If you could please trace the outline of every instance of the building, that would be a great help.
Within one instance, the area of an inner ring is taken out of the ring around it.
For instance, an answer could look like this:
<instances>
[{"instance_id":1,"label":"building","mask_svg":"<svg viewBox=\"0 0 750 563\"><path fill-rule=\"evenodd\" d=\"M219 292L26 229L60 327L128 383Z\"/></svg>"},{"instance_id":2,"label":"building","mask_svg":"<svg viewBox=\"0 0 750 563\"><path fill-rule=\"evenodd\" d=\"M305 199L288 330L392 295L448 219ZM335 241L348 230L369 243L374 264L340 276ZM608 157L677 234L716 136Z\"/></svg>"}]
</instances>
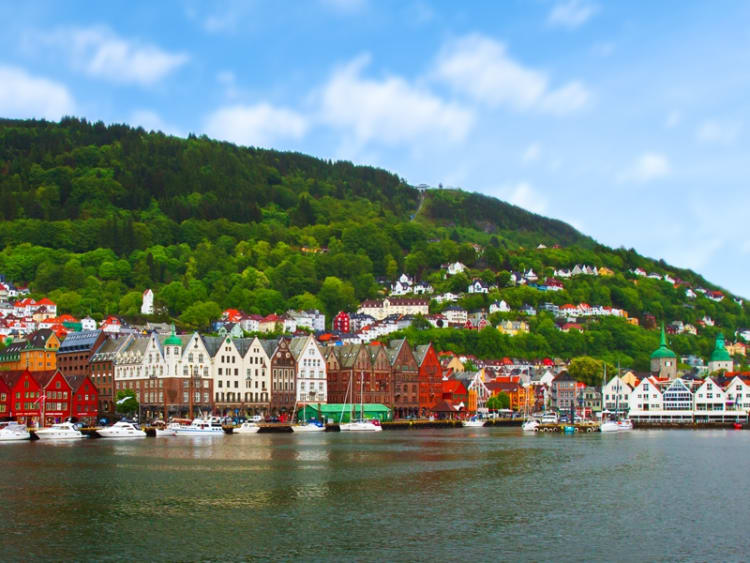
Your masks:
<instances>
[{"instance_id":1,"label":"building","mask_svg":"<svg viewBox=\"0 0 750 563\"><path fill-rule=\"evenodd\" d=\"M376 403L388 405L393 405L393 386L390 361L379 343L371 344L348 344L328 347L325 354L327 367L328 393L328 403Z\"/></svg>"},{"instance_id":2,"label":"building","mask_svg":"<svg viewBox=\"0 0 750 563\"><path fill-rule=\"evenodd\" d=\"M73 332L68 334L62 342L57 352L57 368L65 375L90 375L90 364L91 358L95 352L107 338L107 334L101 330Z\"/></svg>"},{"instance_id":3,"label":"building","mask_svg":"<svg viewBox=\"0 0 750 563\"><path fill-rule=\"evenodd\" d=\"M665 330L662 323L660 345L658 349L651 354L651 372L661 378L674 379L677 375L677 356L667 345Z\"/></svg>"},{"instance_id":4,"label":"building","mask_svg":"<svg viewBox=\"0 0 750 563\"><path fill-rule=\"evenodd\" d=\"M152 289L147 289L143 292L142 296L141 315L154 315L154 295Z\"/></svg>"},{"instance_id":5,"label":"building","mask_svg":"<svg viewBox=\"0 0 750 563\"><path fill-rule=\"evenodd\" d=\"M603 392L603 397L600 397L602 404L603 410L611 412L627 413L630 405L630 400L633 389L620 376L615 376L604 385Z\"/></svg>"},{"instance_id":6,"label":"building","mask_svg":"<svg viewBox=\"0 0 750 563\"><path fill-rule=\"evenodd\" d=\"M270 407L272 414L286 417L291 415L295 407L296 399L296 362L289 347L290 339L281 337L277 342L275 350L270 357L271 379L271 398Z\"/></svg>"},{"instance_id":7,"label":"building","mask_svg":"<svg viewBox=\"0 0 750 563\"><path fill-rule=\"evenodd\" d=\"M388 348L384 351L387 355L391 369L393 384L393 406L395 418L417 418L420 412L419 391L419 365L410 345L405 339L390 341Z\"/></svg>"},{"instance_id":8,"label":"building","mask_svg":"<svg viewBox=\"0 0 750 563\"><path fill-rule=\"evenodd\" d=\"M344 333L350 333L350 317L348 313L344 311L340 311L334 318L332 322L332 329L339 332Z\"/></svg>"},{"instance_id":9,"label":"building","mask_svg":"<svg viewBox=\"0 0 750 563\"><path fill-rule=\"evenodd\" d=\"M369 300L363 301L357 312L361 314L369 315L376 320L381 320L391 315L425 315L429 314L429 300L423 298L397 297L391 297L381 300Z\"/></svg>"},{"instance_id":10,"label":"building","mask_svg":"<svg viewBox=\"0 0 750 563\"><path fill-rule=\"evenodd\" d=\"M109 338L104 340L91 356L90 361L90 375L91 379L98 391L98 409L100 415L111 417L115 414L114 395L114 367L115 359L120 349L127 346L136 337L130 335L120 338Z\"/></svg>"},{"instance_id":11,"label":"building","mask_svg":"<svg viewBox=\"0 0 750 563\"><path fill-rule=\"evenodd\" d=\"M56 353L61 344L57 335L51 329L40 329L30 334L26 339L13 342L0 352L0 369L7 370L22 371L27 369L31 371L47 371L56 369Z\"/></svg>"},{"instance_id":12,"label":"building","mask_svg":"<svg viewBox=\"0 0 750 563\"><path fill-rule=\"evenodd\" d=\"M713 373L722 370L726 372L732 372L734 365L733 360L726 348L725 348L723 335L719 333L716 338L715 347L711 355L708 366L709 373Z\"/></svg>"},{"instance_id":13,"label":"building","mask_svg":"<svg viewBox=\"0 0 750 563\"><path fill-rule=\"evenodd\" d=\"M415 347L414 355L418 365L419 383L419 393L418 398L419 416L423 418L430 416L431 412L435 406L442 397L442 382L443 370L434 346L431 343L426 345L419 345Z\"/></svg>"},{"instance_id":14,"label":"building","mask_svg":"<svg viewBox=\"0 0 750 563\"><path fill-rule=\"evenodd\" d=\"M289 346L296 363L296 403L327 403L327 388L326 361L322 350L313 336L293 337Z\"/></svg>"},{"instance_id":15,"label":"building","mask_svg":"<svg viewBox=\"0 0 750 563\"><path fill-rule=\"evenodd\" d=\"M577 383L574 378L570 375L568 371L562 371L553 379L550 385L550 408L562 411L566 411L570 410L571 406L576 407L576 391Z\"/></svg>"},{"instance_id":16,"label":"building","mask_svg":"<svg viewBox=\"0 0 750 563\"><path fill-rule=\"evenodd\" d=\"M97 422L98 414L98 392L96 387L87 375L64 376L71 388L71 417L91 426Z\"/></svg>"}]
</instances>

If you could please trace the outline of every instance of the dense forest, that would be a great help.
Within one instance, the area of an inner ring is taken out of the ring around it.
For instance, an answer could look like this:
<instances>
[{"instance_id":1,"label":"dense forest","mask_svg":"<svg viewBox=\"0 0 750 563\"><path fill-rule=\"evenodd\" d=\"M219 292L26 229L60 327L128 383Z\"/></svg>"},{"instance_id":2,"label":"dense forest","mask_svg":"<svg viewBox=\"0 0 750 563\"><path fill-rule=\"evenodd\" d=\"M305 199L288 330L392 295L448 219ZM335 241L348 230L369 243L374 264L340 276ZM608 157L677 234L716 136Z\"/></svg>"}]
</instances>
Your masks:
<instances>
[{"instance_id":1,"label":"dense forest","mask_svg":"<svg viewBox=\"0 0 750 563\"><path fill-rule=\"evenodd\" d=\"M227 306L263 314L294 308L320 308L330 316L341 309L355 310L360 300L381 295L384 280L394 280L402 271L431 282L437 291L465 291L470 279L481 278L501 288L489 295L465 296L461 304L470 309L485 308L495 299L504 299L514 308L546 302L610 305L625 309L631 316L694 323L709 315L717 324L702 331L699 337L676 336L675 351L706 354L716 330L729 334L748 325L748 310L730 297L718 304L701 296L689 302L682 289L658 280L634 279L632 268L676 276L695 287L716 288L697 274L642 257L633 250L606 248L561 221L545 218L487 196L450 189L420 190L382 169L317 159L302 154L243 147L194 136L183 139L124 125L108 125L68 117L60 122L0 120L0 270L10 281L29 285L35 295L50 295L63 311L100 318L111 313L137 319L143 289L154 288L161 318L174 318L186 327L204 327ZM532 322L532 334L515 338L462 331L411 331L410 339L431 338L445 348L481 351L483 355L569 356L583 353L614 358L615 354L642 367L656 341L656 333L615 320L594 323L582 334L563 336L543 314ZM579 263L608 267L615 276L566 280L564 291L553 293L508 284L509 272L533 269L542 277ZM441 264L458 260L470 267L467 274L445 279L440 271Z\"/></svg>"}]
</instances>

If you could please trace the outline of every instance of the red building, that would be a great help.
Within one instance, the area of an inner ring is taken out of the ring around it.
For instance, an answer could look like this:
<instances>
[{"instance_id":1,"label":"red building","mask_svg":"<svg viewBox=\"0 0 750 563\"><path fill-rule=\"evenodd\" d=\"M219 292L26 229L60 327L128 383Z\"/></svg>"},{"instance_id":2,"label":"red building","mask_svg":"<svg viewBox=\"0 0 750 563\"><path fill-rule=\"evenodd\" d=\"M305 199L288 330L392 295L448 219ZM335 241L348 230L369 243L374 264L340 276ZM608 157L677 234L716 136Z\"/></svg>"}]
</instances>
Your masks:
<instances>
[{"instance_id":1,"label":"red building","mask_svg":"<svg viewBox=\"0 0 750 563\"><path fill-rule=\"evenodd\" d=\"M71 387L62 374L60 370L46 372L40 372L33 374L43 391L41 405L43 420L43 426L47 426L59 422L63 421L70 416L71 396Z\"/></svg>"},{"instance_id":2,"label":"red building","mask_svg":"<svg viewBox=\"0 0 750 563\"><path fill-rule=\"evenodd\" d=\"M332 322L332 330L344 333L350 333L350 317L348 313L344 311L340 311L334 318Z\"/></svg>"},{"instance_id":3,"label":"red building","mask_svg":"<svg viewBox=\"0 0 750 563\"><path fill-rule=\"evenodd\" d=\"M72 393L71 409L69 416L76 418L80 421L89 424L95 424L98 416L98 392L96 387L91 380L89 376L83 375L77 375L75 376L68 376L65 378L70 386Z\"/></svg>"},{"instance_id":4,"label":"red building","mask_svg":"<svg viewBox=\"0 0 750 563\"><path fill-rule=\"evenodd\" d=\"M426 345L417 346L415 350L415 356L418 364L419 374L419 397L418 399L420 416L424 417L428 416L433 409L442 398L442 385L443 369L433 345L431 343Z\"/></svg>"},{"instance_id":5,"label":"red building","mask_svg":"<svg viewBox=\"0 0 750 563\"><path fill-rule=\"evenodd\" d=\"M10 417L11 407L11 391L9 387L3 378L0 378L0 420Z\"/></svg>"},{"instance_id":6,"label":"red building","mask_svg":"<svg viewBox=\"0 0 750 563\"><path fill-rule=\"evenodd\" d=\"M326 353L328 403L378 403L393 408L392 378L390 361L381 343L371 344L352 344L329 347Z\"/></svg>"},{"instance_id":7,"label":"red building","mask_svg":"<svg viewBox=\"0 0 750 563\"><path fill-rule=\"evenodd\" d=\"M390 341L387 351L391 366L393 386L393 409L395 418L419 417L419 368L411 347L405 339Z\"/></svg>"},{"instance_id":8,"label":"red building","mask_svg":"<svg viewBox=\"0 0 750 563\"><path fill-rule=\"evenodd\" d=\"M42 388L33 375L40 374L48 374L49 371L38 372L22 371L15 370L1 373L1 377L10 391L10 417L15 419L19 422L32 426L41 424L42 416Z\"/></svg>"}]
</instances>

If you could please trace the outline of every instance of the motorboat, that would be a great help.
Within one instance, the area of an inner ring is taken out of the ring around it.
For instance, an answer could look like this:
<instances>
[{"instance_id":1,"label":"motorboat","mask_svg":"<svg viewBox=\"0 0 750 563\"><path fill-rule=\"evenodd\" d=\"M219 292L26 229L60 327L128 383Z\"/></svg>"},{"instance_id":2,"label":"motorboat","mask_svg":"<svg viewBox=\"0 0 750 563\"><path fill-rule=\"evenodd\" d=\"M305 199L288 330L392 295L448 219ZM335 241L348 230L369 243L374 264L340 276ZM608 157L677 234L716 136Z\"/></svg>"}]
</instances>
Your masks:
<instances>
[{"instance_id":1,"label":"motorboat","mask_svg":"<svg viewBox=\"0 0 750 563\"><path fill-rule=\"evenodd\" d=\"M632 421L627 419L625 420L613 420L602 422L599 430L603 433L630 431L633 430L633 426Z\"/></svg>"},{"instance_id":2,"label":"motorboat","mask_svg":"<svg viewBox=\"0 0 750 563\"><path fill-rule=\"evenodd\" d=\"M166 424L161 420L155 421L152 425L155 430L155 437L169 437L176 436L177 432L176 431L180 426L180 424L175 422L170 423Z\"/></svg>"},{"instance_id":3,"label":"motorboat","mask_svg":"<svg viewBox=\"0 0 750 563\"><path fill-rule=\"evenodd\" d=\"M485 423L485 421L476 417L472 417L472 418L463 421L463 426L466 427L484 427Z\"/></svg>"},{"instance_id":4,"label":"motorboat","mask_svg":"<svg viewBox=\"0 0 750 563\"><path fill-rule=\"evenodd\" d=\"M0 441L11 441L30 440L31 435L25 425L19 423L14 421L10 421L8 422L0 422Z\"/></svg>"},{"instance_id":5,"label":"motorboat","mask_svg":"<svg viewBox=\"0 0 750 563\"><path fill-rule=\"evenodd\" d=\"M542 417L542 424L556 424L559 422L559 418L557 414L558 413L551 412L547 412L549 413L545 413Z\"/></svg>"},{"instance_id":6,"label":"motorboat","mask_svg":"<svg viewBox=\"0 0 750 563\"><path fill-rule=\"evenodd\" d=\"M256 422L246 421L241 424L233 429L233 433L244 434L251 434L259 432L260 426Z\"/></svg>"},{"instance_id":7,"label":"motorboat","mask_svg":"<svg viewBox=\"0 0 750 563\"><path fill-rule=\"evenodd\" d=\"M72 422L64 422L62 423L58 423L51 426L39 429L34 431L35 435L41 440L57 440L80 439L86 437Z\"/></svg>"},{"instance_id":8,"label":"motorboat","mask_svg":"<svg viewBox=\"0 0 750 563\"><path fill-rule=\"evenodd\" d=\"M304 424L293 425L292 428L293 432L322 432L326 429L325 425L320 422L316 421L310 421Z\"/></svg>"},{"instance_id":9,"label":"motorboat","mask_svg":"<svg viewBox=\"0 0 750 563\"><path fill-rule=\"evenodd\" d=\"M382 431L382 427L378 420L360 420L341 424L340 425L340 431L373 432Z\"/></svg>"},{"instance_id":10,"label":"motorboat","mask_svg":"<svg viewBox=\"0 0 750 563\"><path fill-rule=\"evenodd\" d=\"M120 421L111 426L96 430L97 435L102 438L142 438L146 437L146 433L132 423L123 421Z\"/></svg>"},{"instance_id":11,"label":"motorboat","mask_svg":"<svg viewBox=\"0 0 750 563\"><path fill-rule=\"evenodd\" d=\"M189 426L181 426L175 429L177 436L196 436L219 435L223 434L223 430L222 426L211 419L195 418Z\"/></svg>"},{"instance_id":12,"label":"motorboat","mask_svg":"<svg viewBox=\"0 0 750 563\"><path fill-rule=\"evenodd\" d=\"M524 431L528 431L532 432L537 431L540 425L539 421L535 419L529 419L522 424L522 430Z\"/></svg>"}]
</instances>

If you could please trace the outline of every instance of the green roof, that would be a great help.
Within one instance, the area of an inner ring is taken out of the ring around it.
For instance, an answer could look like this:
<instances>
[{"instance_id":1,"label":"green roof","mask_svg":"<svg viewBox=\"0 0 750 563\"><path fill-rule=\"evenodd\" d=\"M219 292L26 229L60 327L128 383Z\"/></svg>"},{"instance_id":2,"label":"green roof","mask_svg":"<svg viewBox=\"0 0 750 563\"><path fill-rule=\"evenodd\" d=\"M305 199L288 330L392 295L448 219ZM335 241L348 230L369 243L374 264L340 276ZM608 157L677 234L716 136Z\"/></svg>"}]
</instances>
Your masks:
<instances>
[{"instance_id":1,"label":"green roof","mask_svg":"<svg viewBox=\"0 0 750 563\"><path fill-rule=\"evenodd\" d=\"M711 362L715 362L732 361L732 359L725 347L724 342L724 337L720 332L717 336L714 350L711 355L710 360Z\"/></svg>"},{"instance_id":2,"label":"green roof","mask_svg":"<svg viewBox=\"0 0 750 563\"><path fill-rule=\"evenodd\" d=\"M182 346L182 342L180 338L176 334L174 325L172 325L171 335L165 339L164 344L166 346Z\"/></svg>"},{"instance_id":3,"label":"green roof","mask_svg":"<svg viewBox=\"0 0 750 563\"><path fill-rule=\"evenodd\" d=\"M667 347L666 337L664 327L662 323L661 334L660 347L655 351L651 354L651 359L676 358L676 354L672 350Z\"/></svg>"}]
</instances>

